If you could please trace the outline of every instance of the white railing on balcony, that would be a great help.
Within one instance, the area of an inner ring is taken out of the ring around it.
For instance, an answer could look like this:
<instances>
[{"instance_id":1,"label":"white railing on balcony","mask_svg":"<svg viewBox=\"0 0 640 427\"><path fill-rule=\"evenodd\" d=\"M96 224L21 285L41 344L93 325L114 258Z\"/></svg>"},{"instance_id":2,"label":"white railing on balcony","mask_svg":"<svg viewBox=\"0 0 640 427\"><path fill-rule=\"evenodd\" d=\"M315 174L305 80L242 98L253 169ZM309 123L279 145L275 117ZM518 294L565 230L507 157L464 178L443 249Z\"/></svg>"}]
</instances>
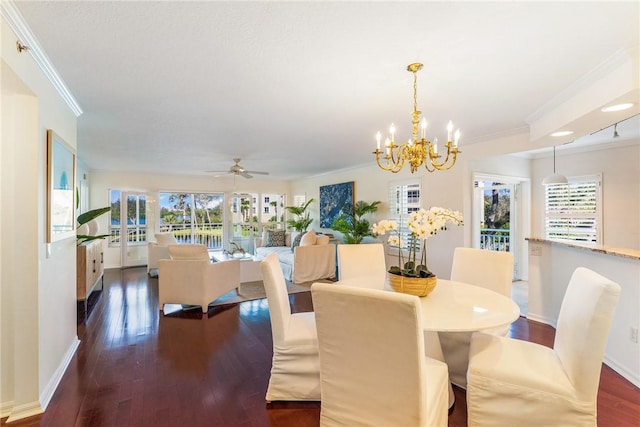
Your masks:
<instances>
[{"instance_id":1,"label":"white railing on balcony","mask_svg":"<svg viewBox=\"0 0 640 427\"><path fill-rule=\"evenodd\" d=\"M127 239L127 243L132 245L146 243L146 225L128 225L126 233ZM121 242L121 231L119 225L110 225L109 242L110 245L119 245Z\"/></svg>"},{"instance_id":2,"label":"white railing on balcony","mask_svg":"<svg viewBox=\"0 0 640 427\"><path fill-rule=\"evenodd\" d=\"M206 246L210 249L220 249L223 247L222 232L223 223L214 223L210 224L199 224L193 229L190 224L164 224L160 226L160 232L172 232L179 244L202 244ZM146 229L145 225L136 226L135 224L127 227L127 244L134 245L139 244L143 244L147 242ZM120 225L115 225L110 227L110 244L117 246L121 244Z\"/></svg>"},{"instance_id":3,"label":"white railing on balcony","mask_svg":"<svg viewBox=\"0 0 640 427\"><path fill-rule=\"evenodd\" d=\"M483 249L501 251L510 251L510 230L506 229L492 229L482 228L480 236L480 248Z\"/></svg>"}]
</instances>

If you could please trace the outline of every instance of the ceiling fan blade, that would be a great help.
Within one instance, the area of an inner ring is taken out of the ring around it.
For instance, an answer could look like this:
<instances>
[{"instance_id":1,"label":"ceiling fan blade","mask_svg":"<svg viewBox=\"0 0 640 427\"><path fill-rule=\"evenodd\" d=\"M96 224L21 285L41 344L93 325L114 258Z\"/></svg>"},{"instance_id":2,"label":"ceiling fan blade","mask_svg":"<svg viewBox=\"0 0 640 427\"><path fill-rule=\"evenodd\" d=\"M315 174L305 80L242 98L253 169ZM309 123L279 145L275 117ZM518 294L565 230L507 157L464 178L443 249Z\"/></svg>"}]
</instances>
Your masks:
<instances>
[{"instance_id":1,"label":"ceiling fan blade","mask_svg":"<svg viewBox=\"0 0 640 427\"><path fill-rule=\"evenodd\" d=\"M243 172L247 173L262 175L269 175L269 172L259 171L245 171Z\"/></svg>"},{"instance_id":2,"label":"ceiling fan blade","mask_svg":"<svg viewBox=\"0 0 640 427\"><path fill-rule=\"evenodd\" d=\"M238 173L245 178L250 179L254 177L248 173L246 171L244 172Z\"/></svg>"}]
</instances>

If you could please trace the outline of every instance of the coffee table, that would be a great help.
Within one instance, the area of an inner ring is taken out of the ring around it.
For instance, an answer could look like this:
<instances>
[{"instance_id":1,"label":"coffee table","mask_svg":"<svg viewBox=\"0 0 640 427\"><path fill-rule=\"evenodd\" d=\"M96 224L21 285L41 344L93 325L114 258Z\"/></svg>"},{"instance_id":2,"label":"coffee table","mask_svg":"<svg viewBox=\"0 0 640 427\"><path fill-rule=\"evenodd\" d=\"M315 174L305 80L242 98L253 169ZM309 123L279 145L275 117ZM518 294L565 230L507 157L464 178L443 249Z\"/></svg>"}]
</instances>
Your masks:
<instances>
[{"instance_id":1,"label":"coffee table","mask_svg":"<svg viewBox=\"0 0 640 427\"><path fill-rule=\"evenodd\" d=\"M250 253L229 255L221 251L210 251L209 254L212 260L219 262L235 259L240 260L240 283L244 283L258 281L262 280L260 265L260 261L256 260L254 256Z\"/></svg>"}]
</instances>

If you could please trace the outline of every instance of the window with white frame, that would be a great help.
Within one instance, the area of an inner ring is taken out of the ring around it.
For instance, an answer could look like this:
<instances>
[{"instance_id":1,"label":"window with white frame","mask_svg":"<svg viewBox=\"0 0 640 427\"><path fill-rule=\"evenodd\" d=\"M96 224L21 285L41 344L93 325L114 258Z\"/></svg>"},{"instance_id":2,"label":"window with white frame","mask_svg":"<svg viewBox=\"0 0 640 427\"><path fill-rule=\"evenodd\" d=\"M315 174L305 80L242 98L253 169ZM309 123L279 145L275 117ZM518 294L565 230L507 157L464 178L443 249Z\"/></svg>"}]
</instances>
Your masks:
<instances>
[{"instance_id":1,"label":"window with white frame","mask_svg":"<svg viewBox=\"0 0 640 427\"><path fill-rule=\"evenodd\" d=\"M420 189L420 180L418 180L390 183L389 192L389 199L390 215L389 219L395 220L398 225L398 233L403 244L403 249L407 249L406 245L408 242L410 233L407 224L409 214L419 210L421 206Z\"/></svg>"},{"instance_id":2,"label":"window with white frame","mask_svg":"<svg viewBox=\"0 0 640 427\"><path fill-rule=\"evenodd\" d=\"M602 244L602 208L601 185L602 179L601 174L573 177L568 178L568 184L555 184L545 186L545 237L551 239L569 241L590 244Z\"/></svg>"}]
</instances>

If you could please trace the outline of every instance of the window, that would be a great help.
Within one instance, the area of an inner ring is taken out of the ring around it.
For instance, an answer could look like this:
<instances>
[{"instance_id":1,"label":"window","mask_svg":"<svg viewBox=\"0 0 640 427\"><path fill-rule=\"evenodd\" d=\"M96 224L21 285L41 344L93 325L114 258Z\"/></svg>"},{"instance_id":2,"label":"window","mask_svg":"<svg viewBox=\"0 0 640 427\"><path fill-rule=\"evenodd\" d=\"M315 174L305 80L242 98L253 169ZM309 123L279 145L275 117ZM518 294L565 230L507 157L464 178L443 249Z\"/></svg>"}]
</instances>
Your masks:
<instances>
[{"instance_id":1,"label":"window","mask_svg":"<svg viewBox=\"0 0 640 427\"><path fill-rule=\"evenodd\" d=\"M179 243L203 244L210 248L221 248L223 239L223 206L224 196L220 193L159 193L159 205L160 211L159 226L160 232L172 232ZM234 212L242 209L242 204L239 208L235 200L232 208Z\"/></svg>"},{"instance_id":2,"label":"window","mask_svg":"<svg viewBox=\"0 0 640 427\"><path fill-rule=\"evenodd\" d=\"M390 215L389 219L395 220L398 225L398 232L403 245L403 249L407 249L406 245L408 241L408 237L410 233L407 226L408 214L419 210L421 206L420 195L420 184L418 180L415 181L408 181L400 183L391 183L389 190L389 197Z\"/></svg>"},{"instance_id":3,"label":"window","mask_svg":"<svg viewBox=\"0 0 640 427\"><path fill-rule=\"evenodd\" d=\"M573 177L568 179L570 183L545 186L545 238L552 239L570 241L592 244L601 244L601 233L602 216L601 195L601 175L591 175L589 176Z\"/></svg>"}]
</instances>

